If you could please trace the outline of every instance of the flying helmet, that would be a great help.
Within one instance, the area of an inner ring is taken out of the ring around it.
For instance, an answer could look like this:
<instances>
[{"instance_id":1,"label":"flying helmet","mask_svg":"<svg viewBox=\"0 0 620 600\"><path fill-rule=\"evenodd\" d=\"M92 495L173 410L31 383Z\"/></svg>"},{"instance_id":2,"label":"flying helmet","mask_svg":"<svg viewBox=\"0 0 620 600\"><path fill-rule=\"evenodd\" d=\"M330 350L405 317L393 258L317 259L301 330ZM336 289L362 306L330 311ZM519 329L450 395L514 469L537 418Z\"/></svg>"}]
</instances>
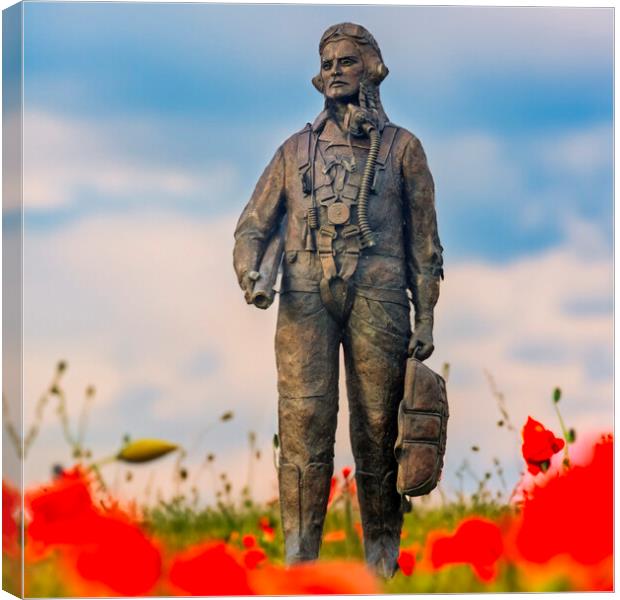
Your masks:
<instances>
[{"instance_id":1,"label":"flying helmet","mask_svg":"<svg viewBox=\"0 0 620 600\"><path fill-rule=\"evenodd\" d=\"M371 84L378 86L385 78L389 72L388 68L384 64L379 46L374 38L367 29L360 25L346 22L331 26L324 33L321 38L319 45L319 54L321 55L324 48L328 43L346 39L354 43L360 53L365 67L366 76ZM324 89L322 78L320 73L312 79L313 86L320 92L323 93Z\"/></svg>"}]
</instances>

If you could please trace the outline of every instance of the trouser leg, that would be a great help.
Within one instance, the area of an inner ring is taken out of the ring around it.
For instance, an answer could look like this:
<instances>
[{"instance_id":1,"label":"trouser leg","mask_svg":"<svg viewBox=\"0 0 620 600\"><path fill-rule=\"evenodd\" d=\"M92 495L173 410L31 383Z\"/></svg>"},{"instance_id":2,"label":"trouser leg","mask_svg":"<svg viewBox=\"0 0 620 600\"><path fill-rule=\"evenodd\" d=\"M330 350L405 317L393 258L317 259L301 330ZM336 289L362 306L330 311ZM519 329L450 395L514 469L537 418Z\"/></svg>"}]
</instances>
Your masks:
<instances>
[{"instance_id":1,"label":"trouser leg","mask_svg":"<svg viewBox=\"0 0 620 600\"><path fill-rule=\"evenodd\" d=\"M278 370L280 458L279 477L280 502L287 564L318 558L333 469L334 447L338 405L338 354L340 339L340 329L324 308L318 294L290 292L281 296L276 337L276 357Z\"/></svg>"},{"instance_id":2,"label":"trouser leg","mask_svg":"<svg viewBox=\"0 0 620 600\"><path fill-rule=\"evenodd\" d=\"M410 332L408 307L356 297L344 340L346 373L350 412L350 435L356 466L356 478L363 530L366 561L382 576L390 578L396 570L403 516L401 498L396 489L397 464L394 455L394 446L397 434L397 416L398 404L402 398L408 341Z\"/></svg>"}]
</instances>

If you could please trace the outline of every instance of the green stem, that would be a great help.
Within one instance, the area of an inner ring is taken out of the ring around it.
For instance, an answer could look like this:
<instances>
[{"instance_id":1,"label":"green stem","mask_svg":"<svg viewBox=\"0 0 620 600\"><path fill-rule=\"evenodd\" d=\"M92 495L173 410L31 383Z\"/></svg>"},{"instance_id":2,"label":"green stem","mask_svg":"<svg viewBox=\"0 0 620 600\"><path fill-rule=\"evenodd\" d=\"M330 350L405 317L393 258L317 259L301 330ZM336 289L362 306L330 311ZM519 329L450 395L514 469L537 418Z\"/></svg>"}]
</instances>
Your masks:
<instances>
[{"instance_id":1,"label":"green stem","mask_svg":"<svg viewBox=\"0 0 620 600\"><path fill-rule=\"evenodd\" d=\"M89 465L90 470L94 473L100 485L103 492L107 491L107 486L102 476L100 471L99 466L102 463L96 464L98 463L91 463L93 464Z\"/></svg>"},{"instance_id":2,"label":"green stem","mask_svg":"<svg viewBox=\"0 0 620 600\"><path fill-rule=\"evenodd\" d=\"M558 407L558 404L554 402L554 406L556 413L558 417L562 432L565 441L564 450L564 463L566 467L570 466L568 451L568 447L570 442L569 439L569 435L562 417Z\"/></svg>"},{"instance_id":3,"label":"green stem","mask_svg":"<svg viewBox=\"0 0 620 600\"><path fill-rule=\"evenodd\" d=\"M88 466L89 468L98 469L102 466L116 461L117 459L117 455L111 455L95 461L92 461Z\"/></svg>"},{"instance_id":4,"label":"green stem","mask_svg":"<svg viewBox=\"0 0 620 600\"><path fill-rule=\"evenodd\" d=\"M568 443L568 432L558 407L557 403L554 403L554 407L559 420L563 435L563 436L567 443Z\"/></svg>"}]
</instances>

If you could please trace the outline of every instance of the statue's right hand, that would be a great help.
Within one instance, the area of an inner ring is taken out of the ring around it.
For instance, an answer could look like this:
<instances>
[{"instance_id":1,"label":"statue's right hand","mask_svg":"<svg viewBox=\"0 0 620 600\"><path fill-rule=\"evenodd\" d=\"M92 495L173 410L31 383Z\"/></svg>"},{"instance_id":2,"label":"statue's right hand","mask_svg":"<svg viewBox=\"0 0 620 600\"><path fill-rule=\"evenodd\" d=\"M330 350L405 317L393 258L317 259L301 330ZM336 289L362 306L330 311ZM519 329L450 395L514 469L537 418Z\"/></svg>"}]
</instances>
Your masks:
<instances>
[{"instance_id":1,"label":"statue's right hand","mask_svg":"<svg viewBox=\"0 0 620 600\"><path fill-rule=\"evenodd\" d=\"M250 270L252 271L246 271L241 278L240 285L244 293L244 297L247 304L252 304L252 296L255 282L261 275L256 271Z\"/></svg>"}]
</instances>

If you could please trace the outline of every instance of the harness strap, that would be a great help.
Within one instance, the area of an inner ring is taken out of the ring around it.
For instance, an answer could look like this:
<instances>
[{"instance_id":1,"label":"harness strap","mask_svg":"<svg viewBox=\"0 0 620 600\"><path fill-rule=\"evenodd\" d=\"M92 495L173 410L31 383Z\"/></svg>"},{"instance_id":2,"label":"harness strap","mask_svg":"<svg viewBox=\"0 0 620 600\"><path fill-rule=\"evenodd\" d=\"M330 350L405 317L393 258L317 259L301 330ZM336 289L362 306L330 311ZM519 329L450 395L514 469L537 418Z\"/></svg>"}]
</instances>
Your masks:
<instances>
[{"instance_id":1,"label":"harness strap","mask_svg":"<svg viewBox=\"0 0 620 600\"><path fill-rule=\"evenodd\" d=\"M319 282L319 290L321 299L325 307L335 320L342 324L344 324L353 304L355 296L355 288L339 278L335 278L331 280L324 278ZM334 295L333 286L337 288L337 295Z\"/></svg>"},{"instance_id":2,"label":"harness strap","mask_svg":"<svg viewBox=\"0 0 620 600\"><path fill-rule=\"evenodd\" d=\"M297 135L297 154L298 168L300 172L306 171L310 165L310 142L312 130L311 131L311 126L308 122L303 130Z\"/></svg>"},{"instance_id":3,"label":"harness strap","mask_svg":"<svg viewBox=\"0 0 620 600\"><path fill-rule=\"evenodd\" d=\"M360 254L360 230L357 225L349 224L343 227L342 235L345 240L345 247L341 267L338 274L341 279L348 281L353 275L357 267Z\"/></svg>"},{"instance_id":4,"label":"harness strap","mask_svg":"<svg viewBox=\"0 0 620 600\"><path fill-rule=\"evenodd\" d=\"M381 138L381 142L379 152L376 160L376 164L384 167L386 163L398 129L392 125L386 125L383 130Z\"/></svg>"},{"instance_id":5,"label":"harness strap","mask_svg":"<svg viewBox=\"0 0 620 600\"><path fill-rule=\"evenodd\" d=\"M319 228L317 245L319 257L322 267L324 279L331 280L337 276L337 269L334 257L333 241L337 236L335 225L325 224Z\"/></svg>"},{"instance_id":6,"label":"harness strap","mask_svg":"<svg viewBox=\"0 0 620 600\"><path fill-rule=\"evenodd\" d=\"M345 241L345 246L343 254L341 268L337 271L334 255L333 242L337 235L335 225L328 224L321 227L318 238L318 251L323 273L319 286L322 301L327 309L334 318L340 322L344 321L350 310L354 299L354 287L347 282L356 270L360 252L360 246L359 229L356 225L350 224L344 226L341 233ZM337 298L334 294L334 287L337 287Z\"/></svg>"}]
</instances>

